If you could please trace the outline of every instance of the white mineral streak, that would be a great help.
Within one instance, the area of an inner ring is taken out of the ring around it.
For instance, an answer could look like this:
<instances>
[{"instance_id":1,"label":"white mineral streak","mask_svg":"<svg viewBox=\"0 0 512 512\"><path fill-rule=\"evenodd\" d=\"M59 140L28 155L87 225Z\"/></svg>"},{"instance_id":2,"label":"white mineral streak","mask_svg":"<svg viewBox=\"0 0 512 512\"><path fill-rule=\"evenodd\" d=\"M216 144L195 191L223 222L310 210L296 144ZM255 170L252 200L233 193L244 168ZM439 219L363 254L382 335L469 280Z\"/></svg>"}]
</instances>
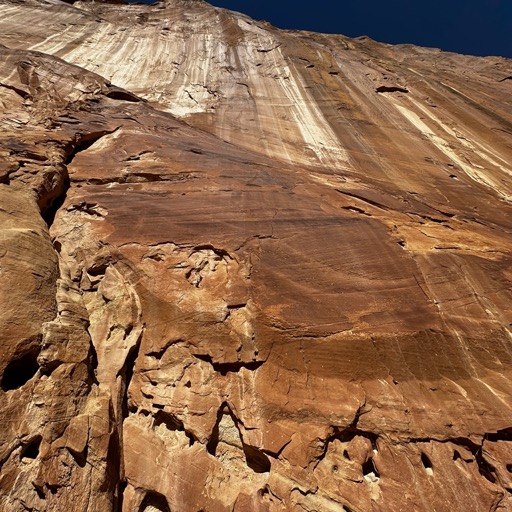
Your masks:
<instances>
[{"instance_id":1,"label":"white mineral streak","mask_svg":"<svg viewBox=\"0 0 512 512\"><path fill-rule=\"evenodd\" d=\"M280 48L280 42L271 32L246 21L242 15L238 18L236 27L242 35L236 46L230 45L223 32L219 9L211 9L209 13L215 16L215 20L204 18L195 25L195 31L191 31L188 19L162 19L142 25L123 26L105 21L98 23L92 20L81 26L71 25L34 45L29 49L50 53L102 75L116 85L140 95L176 116L183 118L220 109L228 123L217 123L212 129L215 134L226 140L260 150L263 142L268 156L311 165L334 166L343 169L350 168L349 157L314 98L307 90L298 71L293 64L288 62ZM241 140L232 139L236 131L222 129L229 124L239 125L240 131L248 136ZM241 69L240 62L253 62L252 66ZM240 96L246 96L246 101L241 101Z\"/></svg>"},{"instance_id":2,"label":"white mineral streak","mask_svg":"<svg viewBox=\"0 0 512 512\"><path fill-rule=\"evenodd\" d=\"M489 147L482 144L475 140L472 136L465 132L463 127L457 127L457 129L453 129L448 126L417 101L412 98L409 99L416 105L416 107L438 124L448 134L458 139L461 145L469 149L480 157L510 176L512 176L512 171L508 168L504 167L503 164L508 165L509 163Z\"/></svg>"},{"instance_id":3,"label":"white mineral streak","mask_svg":"<svg viewBox=\"0 0 512 512\"><path fill-rule=\"evenodd\" d=\"M403 105L395 98L389 99L405 118L410 122L441 151L464 171L471 179L492 189L504 199L508 201L512 201L512 182L508 176L512 176L512 170L503 166L508 163L493 151L474 139L470 141L470 136L463 133L459 127L456 131L448 126L430 111L413 98L409 97L408 101L421 112L422 116ZM472 162L468 157L457 153L454 148L458 145L470 151L468 152L479 157L485 162L501 172L489 172L482 166ZM449 135L450 139L444 138L435 133L433 129L422 120L424 115L436 126ZM501 173L506 174L504 178Z\"/></svg>"},{"instance_id":4,"label":"white mineral streak","mask_svg":"<svg viewBox=\"0 0 512 512\"><path fill-rule=\"evenodd\" d=\"M269 101L272 109L281 107L281 115L275 111L273 113L276 119L283 120L286 125L283 131L289 131L298 127L302 139L303 155L293 154L294 158L298 157L305 163L314 163L309 155L314 154L320 163L345 167L349 165L347 152L342 148L339 140L322 113L315 100L306 90L299 73L296 69L291 69L281 51L279 42L269 33L242 20L238 20L238 25L248 33L252 33L253 37L245 39L245 43L240 49L246 53L240 57L249 61L254 60L260 50L265 49L264 58L271 59L272 67L271 77L265 75L264 80L268 98L282 98L282 102ZM261 83L261 74L257 67L249 67L249 80L252 88L256 89ZM265 125L263 113L261 123ZM283 134L282 138L283 142L287 135Z\"/></svg>"},{"instance_id":5,"label":"white mineral streak","mask_svg":"<svg viewBox=\"0 0 512 512\"><path fill-rule=\"evenodd\" d=\"M462 127L457 127L457 130L449 127L435 115L413 98L409 97L407 99L421 114L415 112L403 105L395 98L390 98L391 102L406 119L412 124L441 151L456 164L473 180L492 189L504 199L508 201L512 200L512 194L508 190L512 191L512 182L508 176L512 176L512 171L504 166L507 162L493 151L477 141L464 131ZM490 171L472 161L466 156L455 150L456 146L462 146L470 154L481 158L484 162L494 168ZM424 120L425 116L439 129L449 135L449 139L439 136ZM502 173L506 174L504 178Z\"/></svg>"}]
</instances>

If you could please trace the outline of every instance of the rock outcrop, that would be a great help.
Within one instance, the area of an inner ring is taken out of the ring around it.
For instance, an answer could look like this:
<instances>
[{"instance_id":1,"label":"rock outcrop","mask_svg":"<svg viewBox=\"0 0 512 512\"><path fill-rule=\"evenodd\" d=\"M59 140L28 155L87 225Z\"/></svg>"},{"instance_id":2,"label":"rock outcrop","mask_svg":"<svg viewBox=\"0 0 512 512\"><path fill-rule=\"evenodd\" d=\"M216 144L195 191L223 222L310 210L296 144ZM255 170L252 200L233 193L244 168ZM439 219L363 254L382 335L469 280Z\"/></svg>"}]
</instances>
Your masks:
<instances>
[{"instance_id":1,"label":"rock outcrop","mask_svg":"<svg viewBox=\"0 0 512 512\"><path fill-rule=\"evenodd\" d=\"M168 0L151 6L33 0L0 0L0 276L2 349L0 356L0 509L7 511L139 512L294 511L512 511L512 146L511 61L504 59L467 57L419 47L382 45L369 39L280 30L200 1Z\"/></svg>"}]
</instances>

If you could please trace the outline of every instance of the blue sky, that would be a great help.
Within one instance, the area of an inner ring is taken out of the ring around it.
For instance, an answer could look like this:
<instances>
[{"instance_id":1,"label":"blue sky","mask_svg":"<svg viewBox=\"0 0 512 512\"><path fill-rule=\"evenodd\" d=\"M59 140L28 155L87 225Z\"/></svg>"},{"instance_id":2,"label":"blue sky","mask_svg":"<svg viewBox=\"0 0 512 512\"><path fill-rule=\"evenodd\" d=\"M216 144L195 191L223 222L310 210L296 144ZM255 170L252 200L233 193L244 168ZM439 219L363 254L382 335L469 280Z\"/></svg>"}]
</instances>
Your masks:
<instances>
[{"instance_id":1,"label":"blue sky","mask_svg":"<svg viewBox=\"0 0 512 512\"><path fill-rule=\"evenodd\" d=\"M209 0L210 4L242 12L258 20L266 20L279 28L312 30L318 32L335 33L355 37L361 35L367 35L378 41L390 43L408 43L439 48L444 50L475 55L496 55L512 58L512 0L426 0L422 1L408 0L316 0L302 3L296 0Z\"/></svg>"}]
</instances>

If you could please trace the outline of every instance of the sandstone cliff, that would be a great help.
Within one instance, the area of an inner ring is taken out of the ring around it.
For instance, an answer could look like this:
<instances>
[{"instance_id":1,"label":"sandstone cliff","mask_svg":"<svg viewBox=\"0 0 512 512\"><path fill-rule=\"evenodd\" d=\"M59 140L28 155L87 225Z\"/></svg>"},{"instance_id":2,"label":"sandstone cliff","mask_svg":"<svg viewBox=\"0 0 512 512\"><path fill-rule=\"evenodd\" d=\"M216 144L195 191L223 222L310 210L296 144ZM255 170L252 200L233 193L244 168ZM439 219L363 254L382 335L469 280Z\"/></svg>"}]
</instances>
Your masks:
<instances>
[{"instance_id":1,"label":"sandstone cliff","mask_svg":"<svg viewBox=\"0 0 512 512\"><path fill-rule=\"evenodd\" d=\"M512 63L507 59L467 57L413 46L388 46L363 38L284 31L199 1L167 0L151 6L32 0L0 0L0 331L3 337L0 358L0 511L146 512L287 511L327 512L512 510L512 101Z\"/></svg>"}]
</instances>

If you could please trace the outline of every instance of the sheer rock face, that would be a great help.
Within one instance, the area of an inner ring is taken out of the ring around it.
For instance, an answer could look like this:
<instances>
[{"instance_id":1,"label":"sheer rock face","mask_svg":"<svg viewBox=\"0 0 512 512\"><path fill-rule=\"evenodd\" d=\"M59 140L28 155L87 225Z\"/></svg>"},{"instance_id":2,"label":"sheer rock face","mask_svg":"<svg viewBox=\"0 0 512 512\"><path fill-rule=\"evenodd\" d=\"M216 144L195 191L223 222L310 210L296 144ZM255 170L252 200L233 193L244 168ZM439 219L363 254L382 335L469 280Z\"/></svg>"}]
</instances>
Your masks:
<instances>
[{"instance_id":1,"label":"sheer rock face","mask_svg":"<svg viewBox=\"0 0 512 512\"><path fill-rule=\"evenodd\" d=\"M511 62L505 59L467 57L418 47L381 45L368 39L283 31L198 1L170 1L152 6L3 0L0 4L0 234L1 353L0 506L2 510L149 512L244 511L457 511L512 510L511 292L512 270L512 147Z\"/></svg>"}]
</instances>

